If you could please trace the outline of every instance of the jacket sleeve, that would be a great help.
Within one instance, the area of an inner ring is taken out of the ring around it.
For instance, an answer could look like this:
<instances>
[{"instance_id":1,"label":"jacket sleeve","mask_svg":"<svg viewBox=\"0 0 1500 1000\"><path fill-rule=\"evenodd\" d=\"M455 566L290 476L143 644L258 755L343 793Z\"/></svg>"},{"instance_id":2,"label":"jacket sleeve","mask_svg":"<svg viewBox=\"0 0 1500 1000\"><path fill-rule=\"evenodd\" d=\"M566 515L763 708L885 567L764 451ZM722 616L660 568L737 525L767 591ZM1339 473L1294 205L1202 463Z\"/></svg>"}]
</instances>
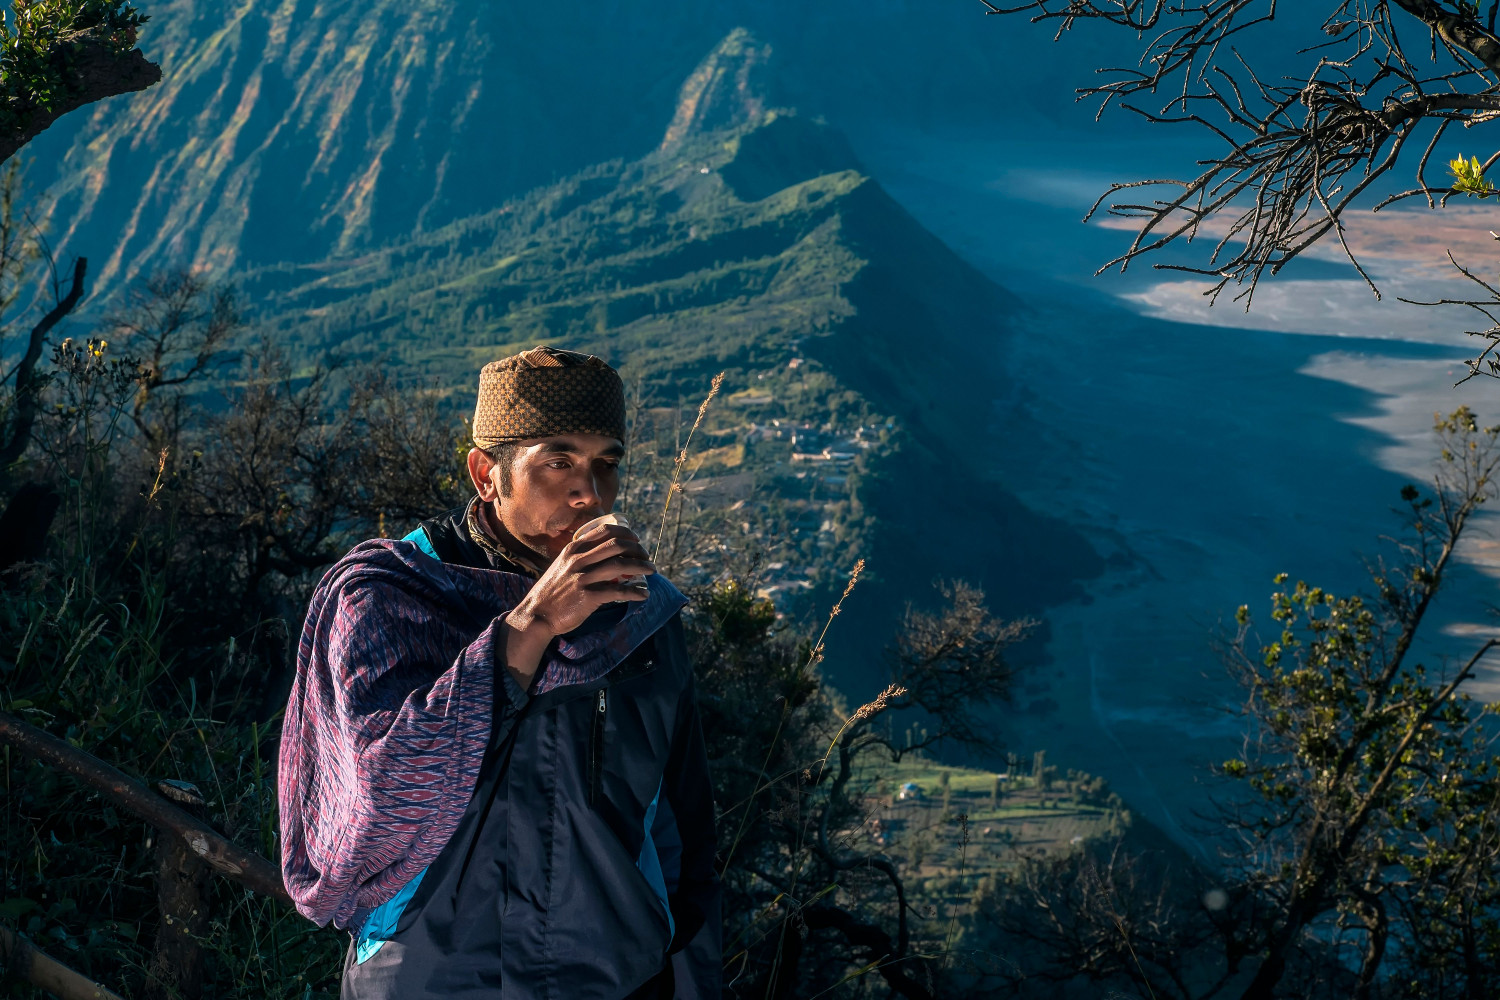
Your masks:
<instances>
[{"instance_id":1,"label":"jacket sleeve","mask_svg":"<svg viewBox=\"0 0 1500 1000\"><path fill-rule=\"evenodd\" d=\"M677 929L671 947L676 1000L717 1000L721 996L722 956L721 888L715 867L717 845L714 799L708 771L706 750L690 670L679 707L677 727L664 778L664 793L676 822L680 843L680 865L676 889L669 899ZM679 618L669 626L670 642L686 663L686 648Z\"/></svg>"},{"instance_id":2,"label":"jacket sleeve","mask_svg":"<svg viewBox=\"0 0 1500 1000\"><path fill-rule=\"evenodd\" d=\"M278 769L283 879L300 912L316 923L349 927L373 906L385 901L436 857L458 824L478 776L494 710L497 626L493 621L467 644L446 622L457 613L442 607L446 596L387 566L378 552L364 563L331 571L312 601L299 652L298 673L284 718Z\"/></svg>"}]
</instances>

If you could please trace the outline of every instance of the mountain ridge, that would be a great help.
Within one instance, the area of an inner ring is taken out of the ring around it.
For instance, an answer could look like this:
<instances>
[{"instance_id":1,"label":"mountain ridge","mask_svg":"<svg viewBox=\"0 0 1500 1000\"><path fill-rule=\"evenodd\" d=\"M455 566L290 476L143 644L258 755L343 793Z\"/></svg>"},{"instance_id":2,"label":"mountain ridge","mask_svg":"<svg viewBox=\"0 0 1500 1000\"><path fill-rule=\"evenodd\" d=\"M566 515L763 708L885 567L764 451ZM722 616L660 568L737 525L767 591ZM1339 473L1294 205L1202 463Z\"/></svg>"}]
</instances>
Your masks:
<instances>
[{"instance_id":1,"label":"mountain ridge","mask_svg":"<svg viewBox=\"0 0 1500 1000\"><path fill-rule=\"evenodd\" d=\"M683 84L670 122L657 151L676 150L689 134L739 126L754 119L764 111L766 86L758 77L764 73L772 50L744 28L736 28L703 60Z\"/></svg>"},{"instance_id":2,"label":"mountain ridge","mask_svg":"<svg viewBox=\"0 0 1500 1000\"><path fill-rule=\"evenodd\" d=\"M307 363L330 354L345 362L389 363L465 405L477 367L494 357L545 342L602 355L664 404L693 407L715 371L727 371L723 397L702 429L717 455L733 455L732 467L707 467L706 477L748 476L756 487L741 500L776 499L783 534L755 541L756 548L818 567L808 597L817 604L837 590L855 556L872 567L828 664L836 684L856 696L876 685L882 647L910 601L926 604L929 581L964 577L986 588L998 613L1027 616L1078 594L1078 582L1102 568L1095 551L1070 527L1017 501L976 457L997 446L988 429L991 403L1005 385L1000 350L1010 337L1025 335L1026 308L1016 297L969 266L912 218L866 172L836 129L775 107L738 128L684 132L680 142L635 161L603 163L482 214L374 251L308 264L288 263L251 272L244 285L260 326ZM776 420L816 446L776 437ZM966 534L995 544L956 544Z\"/></svg>"},{"instance_id":3,"label":"mountain ridge","mask_svg":"<svg viewBox=\"0 0 1500 1000\"><path fill-rule=\"evenodd\" d=\"M759 107L796 106L846 119L878 110L882 120L923 127L997 106L988 98L1008 74L1009 36L972 31L984 18L905 0L863 6L854 17L788 0L731 11L675 0L642 9L618 2L538 7L374 0L354 8L299 0L211 4L204 0L155 2L142 46L165 69L165 81L141 95L104 102L58 123L32 148L33 181L50 191L49 230L57 251L89 255L102 293L139 274L187 264L228 278L248 267L355 252L442 227L605 159L639 157L662 142L662 126L680 109L680 85L737 26L753 32L756 57L745 81L767 91ZM698 124L716 127L737 122L711 118Z\"/></svg>"}]
</instances>

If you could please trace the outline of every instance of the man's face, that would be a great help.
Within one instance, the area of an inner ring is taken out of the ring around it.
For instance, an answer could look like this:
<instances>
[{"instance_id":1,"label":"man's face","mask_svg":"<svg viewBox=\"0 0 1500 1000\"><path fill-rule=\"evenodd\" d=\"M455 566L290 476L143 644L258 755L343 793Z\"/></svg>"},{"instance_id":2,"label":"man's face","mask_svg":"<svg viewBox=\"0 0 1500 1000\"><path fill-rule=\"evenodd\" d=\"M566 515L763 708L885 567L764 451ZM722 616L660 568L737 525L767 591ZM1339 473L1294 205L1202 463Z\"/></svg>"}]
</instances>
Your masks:
<instances>
[{"instance_id":1,"label":"man's face","mask_svg":"<svg viewBox=\"0 0 1500 1000\"><path fill-rule=\"evenodd\" d=\"M481 449L470 450L469 471L481 498L496 513L502 527L517 541L550 560L558 555L580 525L611 510L619 489L619 464L624 454L623 444L615 438L590 434L569 434L519 442L510 471L511 492L501 495L501 468Z\"/></svg>"}]
</instances>

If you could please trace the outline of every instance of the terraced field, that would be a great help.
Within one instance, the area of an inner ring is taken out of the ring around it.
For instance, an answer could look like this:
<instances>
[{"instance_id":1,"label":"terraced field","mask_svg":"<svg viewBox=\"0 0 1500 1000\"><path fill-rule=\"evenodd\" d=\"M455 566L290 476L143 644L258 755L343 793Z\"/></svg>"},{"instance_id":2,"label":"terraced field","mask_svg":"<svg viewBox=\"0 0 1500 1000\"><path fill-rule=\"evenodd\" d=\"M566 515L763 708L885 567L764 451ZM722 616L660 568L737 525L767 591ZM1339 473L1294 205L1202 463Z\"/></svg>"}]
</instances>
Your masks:
<instances>
[{"instance_id":1,"label":"terraced field","mask_svg":"<svg viewBox=\"0 0 1500 1000\"><path fill-rule=\"evenodd\" d=\"M1089 844L1128 831L1136 820L1098 779L1078 774L1042 781L1020 774L999 778L991 772L944 766L929 760L908 760L866 776L870 788L864 825L846 835L859 846L880 851L896 861L921 910L929 916L945 918L965 913L981 881L1012 874L1025 860L1081 850ZM906 785L915 785L916 793L901 791Z\"/></svg>"}]
</instances>

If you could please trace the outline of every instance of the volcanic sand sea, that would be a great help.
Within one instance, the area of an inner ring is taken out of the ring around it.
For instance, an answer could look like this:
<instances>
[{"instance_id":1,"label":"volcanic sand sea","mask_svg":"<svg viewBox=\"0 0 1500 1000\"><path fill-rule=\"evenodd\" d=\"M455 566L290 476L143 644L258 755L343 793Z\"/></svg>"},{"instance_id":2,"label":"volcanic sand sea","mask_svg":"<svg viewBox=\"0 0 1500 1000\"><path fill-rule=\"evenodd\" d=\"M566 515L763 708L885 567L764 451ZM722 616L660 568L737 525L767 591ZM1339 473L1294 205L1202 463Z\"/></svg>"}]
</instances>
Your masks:
<instances>
[{"instance_id":1,"label":"volcanic sand sea","mask_svg":"<svg viewBox=\"0 0 1500 1000\"><path fill-rule=\"evenodd\" d=\"M1380 552L1380 537L1396 530L1400 486L1424 479L1432 457L1431 415L1467 403L1483 418L1500 423L1500 384L1480 378L1454 390L1468 345L1461 336L1371 329L1380 339L1171 323L1136 311L1159 276L1140 266L1131 280L1093 279L1090 272L1122 246L1121 233L1077 224L1097 188L1055 177L1050 192L1013 179L1048 176L1044 164L1070 160L1049 142L937 141L932 136L889 133L859 138L860 152L892 194L950 245L1034 306L1005 352L1011 383L997 387L992 434L994 476L1027 503L1073 522L1108 556L1109 571L1089 584L1086 599L1050 609L1049 661L1013 710L997 720L1012 750L1046 749L1052 762L1102 775L1135 808L1208 856L1214 849L1197 833L1215 790L1207 766L1231 755L1241 743L1240 694L1213 645L1242 603L1264 623L1276 572L1344 591L1365 586L1363 557ZM1487 608L1499 599L1500 543L1492 526L1482 522L1435 608L1435 625L1419 652L1427 664L1465 655L1497 627ZM1471 691L1488 701L1500 693L1500 656L1486 662ZM1138 146L1121 153L1121 173L1149 165L1151 151ZM1303 327L1318 328L1316 302L1303 304Z\"/></svg>"}]
</instances>

